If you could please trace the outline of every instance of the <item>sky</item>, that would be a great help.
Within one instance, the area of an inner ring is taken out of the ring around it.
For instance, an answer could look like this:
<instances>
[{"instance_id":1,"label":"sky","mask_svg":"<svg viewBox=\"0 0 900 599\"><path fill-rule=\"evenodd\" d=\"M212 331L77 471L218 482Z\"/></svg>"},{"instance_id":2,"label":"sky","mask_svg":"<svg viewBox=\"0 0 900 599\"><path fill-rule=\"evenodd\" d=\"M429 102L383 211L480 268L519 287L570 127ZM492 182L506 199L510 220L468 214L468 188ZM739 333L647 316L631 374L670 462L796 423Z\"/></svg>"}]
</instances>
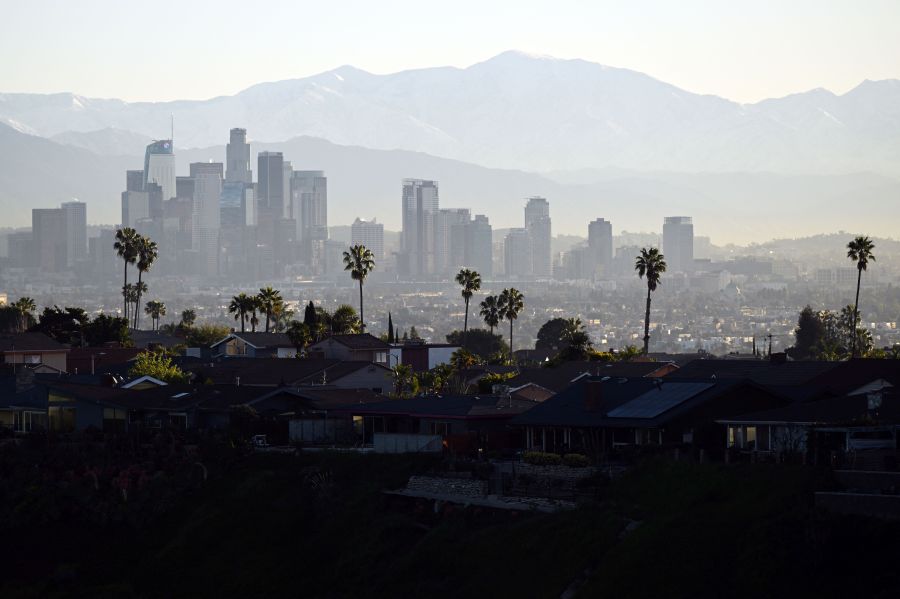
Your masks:
<instances>
[{"instance_id":1,"label":"sky","mask_svg":"<svg viewBox=\"0 0 900 599\"><path fill-rule=\"evenodd\" d=\"M511 49L563 58L576 58L640 71L692 92L714 94L742 103L823 87L841 94L867 79L900 78L900 0L762 0L735 2L716 0L601 1L579 0L528 1L457 0L453 2L372 0L293 1L179 0L32 0L6 1L0 28L0 92L47 93L69 91L86 96L145 101L206 98L233 94L256 83L303 77L348 64L376 73L446 65L465 67Z\"/></svg>"}]
</instances>

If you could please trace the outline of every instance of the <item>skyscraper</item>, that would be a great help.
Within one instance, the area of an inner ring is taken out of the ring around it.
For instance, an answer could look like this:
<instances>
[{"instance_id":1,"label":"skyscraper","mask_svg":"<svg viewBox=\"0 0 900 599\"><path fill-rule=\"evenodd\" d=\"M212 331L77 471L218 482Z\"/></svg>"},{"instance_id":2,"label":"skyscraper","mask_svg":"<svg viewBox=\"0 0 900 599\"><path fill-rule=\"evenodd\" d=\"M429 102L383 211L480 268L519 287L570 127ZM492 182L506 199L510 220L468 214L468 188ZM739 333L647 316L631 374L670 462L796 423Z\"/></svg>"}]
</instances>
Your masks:
<instances>
[{"instance_id":1,"label":"skyscraper","mask_svg":"<svg viewBox=\"0 0 900 599\"><path fill-rule=\"evenodd\" d=\"M676 216L665 218L663 228L663 251L669 272L689 272L693 270L693 226L691 217Z\"/></svg>"},{"instance_id":2,"label":"skyscraper","mask_svg":"<svg viewBox=\"0 0 900 599\"><path fill-rule=\"evenodd\" d=\"M613 235L611 222L607 221L601 217L589 223L588 232L588 245L590 256L590 266L588 270L593 271L593 275L604 275L608 276L611 274L613 254Z\"/></svg>"},{"instance_id":3,"label":"skyscraper","mask_svg":"<svg viewBox=\"0 0 900 599\"><path fill-rule=\"evenodd\" d=\"M176 195L176 173L175 158L172 140L158 140L148 145L145 151L144 172L144 190L146 190L149 183L156 183L161 187L163 201L167 200Z\"/></svg>"},{"instance_id":4,"label":"skyscraper","mask_svg":"<svg viewBox=\"0 0 900 599\"><path fill-rule=\"evenodd\" d=\"M43 271L52 272L61 272L67 267L67 237L66 216L63 208L56 209L32 209L32 250L35 255L34 264Z\"/></svg>"},{"instance_id":5,"label":"skyscraper","mask_svg":"<svg viewBox=\"0 0 900 599\"><path fill-rule=\"evenodd\" d=\"M511 228L504 241L504 256L505 276L510 277L529 277L534 274L533 265L533 238L526 228Z\"/></svg>"},{"instance_id":6,"label":"skyscraper","mask_svg":"<svg viewBox=\"0 0 900 599\"><path fill-rule=\"evenodd\" d=\"M197 254L200 261L200 275L218 275L219 234L220 228L220 209L219 205L223 182L223 163L190 163L190 174L194 182L194 195L192 219L192 245Z\"/></svg>"},{"instance_id":7,"label":"skyscraper","mask_svg":"<svg viewBox=\"0 0 900 599\"><path fill-rule=\"evenodd\" d=\"M87 249L86 206L85 202L76 201L66 202L61 204L61 208L64 213L66 225L67 261L67 266L71 267L78 261L86 259Z\"/></svg>"},{"instance_id":8,"label":"skyscraper","mask_svg":"<svg viewBox=\"0 0 900 599\"><path fill-rule=\"evenodd\" d=\"M415 179L404 179L402 190L402 212L401 255L397 268L405 274L417 276L434 274L435 264L434 250L435 246L435 220L439 207L438 183L436 181Z\"/></svg>"},{"instance_id":9,"label":"skyscraper","mask_svg":"<svg viewBox=\"0 0 900 599\"><path fill-rule=\"evenodd\" d=\"M552 235L548 201L542 197L535 196L529 198L525 208L525 228L531 236L532 258L532 264L533 274L538 277L550 277L552 273L551 239Z\"/></svg>"},{"instance_id":10,"label":"skyscraper","mask_svg":"<svg viewBox=\"0 0 900 599\"><path fill-rule=\"evenodd\" d=\"M257 192L260 208L268 210L273 218L283 217L285 204L284 189L284 160L281 152L259 152L258 157L258 167L257 171L258 181L258 188Z\"/></svg>"},{"instance_id":11,"label":"skyscraper","mask_svg":"<svg viewBox=\"0 0 900 599\"><path fill-rule=\"evenodd\" d=\"M476 215L474 219L464 225L464 235L463 240L464 248L462 265L477 271L485 280L493 277L492 234L492 228L486 215Z\"/></svg>"},{"instance_id":12,"label":"skyscraper","mask_svg":"<svg viewBox=\"0 0 900 599\"><path fill-rule=\"evenodd\" d=\"M250 145L246 140L246 129L240 128L234 128L230 130L230 137L229 142L226 147L226 163L225 180L229 182L237 182L247 184L252 184L252 171L250 167L251 157L251 149Z\"/></svg>"},{"instance_id":13,"label":"skyscraper","mask_svg":"<svg viewBox=\"0 0 900 599\"><path fill-rule=\"evenodd\" d=\"M465 259L464 245L465 241L465 228L471 220L470 210L463 208L457 209L439 209L435 219L435 245L434 249L435 263L435 272L444 275L454 275L464 263Z\"/></svg>"},{"instance_id":14,"label":"skyscraper","mask_svg":"<svg viewBox=\"0 0 900 599\"><path fill-rule=\"evenodd\" d=\"M351 245L362 245L372 251L376 262L376 268L383 270L379 265L379 261L383 260L384 256L384 227L382 223L377 223L375 218L368 221L358 218L356 218L351 228Z\"/></svg>"},{"instance_id":15,"label":"skyscraper","mask_svg":"<svg viewBox=\"0 0 900 599\"><path fill-rule=\"evenodd\" d=\"M290 182L291 213L296 223L296 238L299 242L301 261L312 267L314 272L324 272L324 242L328 240L327 179L323 171L309 170L299 170L292 173Z\"/></svg>"},{"instance_id":16,"label":"skyscraper","mask_svg":"<svg viewBox=\"0 0 900 599\"><path fill-rule=\"evenodd\" d=\"M283 183L283 195L284 201L282 215L283 218L297 218L292 213L292 200L291 183L293 171L292 165L290 161L285 160L282 165ZM291 236L295 236L293 232Z\"/></svg>"}]
</instances>

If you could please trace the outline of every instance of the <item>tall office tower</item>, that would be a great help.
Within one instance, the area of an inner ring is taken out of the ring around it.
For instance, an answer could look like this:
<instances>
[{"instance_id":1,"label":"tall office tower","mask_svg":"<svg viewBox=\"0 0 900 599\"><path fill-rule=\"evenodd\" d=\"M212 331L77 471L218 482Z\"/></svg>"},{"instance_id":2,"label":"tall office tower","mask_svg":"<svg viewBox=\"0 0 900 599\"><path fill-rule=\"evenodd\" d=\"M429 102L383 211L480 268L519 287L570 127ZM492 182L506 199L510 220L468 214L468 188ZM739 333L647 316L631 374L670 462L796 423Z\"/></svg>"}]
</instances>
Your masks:
<instances>
[{"instance_id":1,"label":"tall office tower","mask_svg":"<svg viewBox=\"0 0 900 599\"><path fill-rule=\"evenodd\" d=\"M471 220L470 209L440 209L435 218L435 245L434 249L435 263L435 272L444 275L454 275L465 262L465 253L460 254L459 250L461 238L465 236L464 228ZM454 233L456 238L453 244Z\"/></svg>"},{"instance_id":2,"label":"tall office tower","mask_svg":"<svg viewBox=\"0 0 900 599\"><path fill-rule=\"evenodd\" d=\"M62 208L55 209L32 209L32 250L35 255L34 264L43 271L52 272L59 272L65 270L67 262L66 214Z\"/></svg>"},{"instance_id":3,"label":"tall office tower","mask_svg":"<svg viewBox=\"0 0 900 599\"><path fill-rule=\"evenodd\" d=\"M261 208L268 211L272 218L283 217L285 200L284 195L284 160L281 152L259 152L258 157L258 167L257 171L258 181L258 200Z\"/></svg>"},{"instance_id":4,"label":"tall office tower","mask_svg":"<svg viewBox=\"0 0 900 599\"><path fill-rule=\"evenodd\" d=\"M220 228L220 210L219 205L223 182L223 163L191 163L190 168L190 174L194 181L194 196L192 218L192 245L197 254L199 261L200 274L211 276L218 275L219 232Z\"/></svg>"},{"instance_id":5,"label":"tall office tower","mask_svg":"<svg viewBox=\"0 0 900 599\"><path fill-rule=\"evenodd\" d=\"M296 218L292 211L293 211L291 186L291 181L293 172L292 163L285 160L282 167L283 177L283 193L284 201L282 217L285 218Z\"/></svg>"},{"instance_id":6,"label":"tall office tower","mask_svg":"<svg viewBox=\"0 0 900 599\"><path fill-rule=\"evenodd\" d=\"M361 219L357 217L351 228L351 245L362 245L372 251L376 262L376 269L383 270L379 263L384 257L384 225L376 222L375 218L368 221Z\"/></svg>"},{"instance_id":7,"label":"tall office tower","mask_svg":"<svg viewBox=\"0 0 900 599\"><path fill-rule=\"evenodd\" d=\"M123 227L135 227L138 221L150 218L149 193L144 191L126 191L121 193L121 200L122 214L121 223Z\"/></svg>"},{"instance_id":8,"label":"tall office tower","mask_svg":"<svg viewBox=\"0 0 900 599\"><path fill-rule=\"evenodd\" d=\"M126 170L126 191L144 191L144 170Z\"/></svg>"},{"instance_id":9,"label":"tall office tower","mask_svg":"<svg viewBox=\"0 0 900 599\"><path fill-rule=\"evenodd\" d=\"M234 128L230 130L230 137L229 142L226 147L226 163L225 180L228 182L250 184L252 183L252 171L250 167L251 161L251 150L250 145L246 140L246 129L240 128Z\"/></svg>"},{"instance_id":10,"label":"tall office tower","mask_svg":"<svg viewBox=\"0 0 900 599\"><path fill-rule=\"evenodd\" d=\"M613 255L613 235L611 222L607 221L601 217L589 223L588 232L588 247L590 251L590 260L586 271L593 271L594 275L604 275L608 276L611 274Z\"/></svg>"},{"instance_id":11,"label":"tall office tower","mask_svg":"<svg viewBox=\"0 0 900 599\"><path fill-rule=\"evenodd\" d=\"M61 204L61 208L65 214L66 226L67 258L67 266L71 267L78 261L86 259L87 247L86 206L84 202L76 201L66 202Z\"/></svg>"},{"instance_id":12,"label":"tall office tower","mask_svg":"<svg viewBox=\"0 0 900 599\"><path fill-rule=\"evenodd\" d=\"M526 228L511 228L504 241L504 256L505 276L510 277L529 277L534 275L533 262L533 237Z\"/></svg>"},{"instance_id":13,"label":"tall office tower","mask_svg":"<svg viewBox=\"0 0 900 599\"><path fill-rule=\"evenodd\" d=\"M317 273L325 272L325 252L324 245L328 238L327 179L323 171L309 170L299 170L292 173L290 186L291 194L292 213L296 222L297 232L296 238L299 242L301 262L312 268L312 272Z\"/></svg>"},{"instance_id":14,"label":"tall office tower","mask_svg":"<svg viewBox=\"0 0 900 599\"><path fill-rule=\"evenodd\" d=\"M167 200L176 195L176 173L175 158L172 140L158 140L148 145L145 152L144 171L144 177L143 181L145 191L149 183L156 183L162 188L162 200Z\"/></svg>"},{"instance_id":15,"label":"tall office tower","mask_svg":"<svg viewBox=\"0 0 900 599\"><path fill-rule=\"evenodd\" d=\"M693 248L694 240L692 218L681 216L665 217L663 228L663 251L669 272L689 272L693 270Z\"/></svg>"},{"instance_id":16,"label":"tall office tower","mask_svg":"<svg viewBox=\"0 0 900 599\"><path fill-rule=\"evenodd\" d=\"M413 276L420 276L433 274L435 270L434 250L435 246L435 218L439 209L439 194L437 181L414 179L404 179L402 191L402 217L401 254L398 261L398 271Z\"/></svg>"},{"instance_id":17,"label":"tall office tower","mask_svg":"<svg viewBox=\"0 0 900 599\"><path fill-rule=\"evenodd\" d=\"M480 273L483 279L488 279L493 276L492 235L492 227L486 215L476 215L472 221L467 224L465 240L466 248L464 264Z\"/></svg>"},{"instance_id":18,"label":"tall office tower","mask_svg":"<svg viewBox=\"0 0 900 599\"><path fill-rule=\"evenodd\" d=\"M552 272L551 240L552 236L548 202L544 197L529 197L525 209L525 228L532 237L532 255L533 274L538 277L550 277Z\"/></svg>"}]
</instances>

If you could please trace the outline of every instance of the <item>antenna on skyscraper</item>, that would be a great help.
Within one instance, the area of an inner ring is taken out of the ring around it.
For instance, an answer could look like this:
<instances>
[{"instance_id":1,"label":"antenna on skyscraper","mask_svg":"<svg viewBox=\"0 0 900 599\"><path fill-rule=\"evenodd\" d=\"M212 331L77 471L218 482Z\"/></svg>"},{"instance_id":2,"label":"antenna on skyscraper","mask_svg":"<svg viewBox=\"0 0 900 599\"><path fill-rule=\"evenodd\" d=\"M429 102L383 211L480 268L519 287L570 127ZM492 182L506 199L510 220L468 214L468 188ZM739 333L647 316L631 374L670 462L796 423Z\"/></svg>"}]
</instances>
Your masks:
<instances>
[{"instance_id":1,"label":"antenna on skyscraper","mask_svg":"<svg viewBox=\"0 0 900 599\"><path fill-rule=\"evenodd\" d=\"M173 147L174 145L174 115L172 114L170 115L171 123L171 137L170 137Z\"/></svg>"}]
</instances>

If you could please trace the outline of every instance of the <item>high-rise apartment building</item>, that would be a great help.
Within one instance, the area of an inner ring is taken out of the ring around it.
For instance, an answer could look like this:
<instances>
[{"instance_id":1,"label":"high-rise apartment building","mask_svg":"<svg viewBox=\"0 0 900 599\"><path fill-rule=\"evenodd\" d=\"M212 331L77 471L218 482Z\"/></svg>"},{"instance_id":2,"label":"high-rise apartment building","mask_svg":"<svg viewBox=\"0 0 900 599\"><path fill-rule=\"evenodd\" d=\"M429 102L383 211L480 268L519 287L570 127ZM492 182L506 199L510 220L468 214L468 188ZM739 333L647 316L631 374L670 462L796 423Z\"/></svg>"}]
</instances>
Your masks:
<instances>
[{"instance_id":1,"label":"high-rise apartment building","mask_svg":"<svg viewBox=\"0 0 900 599\"><path fill-rule=\"evenodd\" d=\"M148 145L145 150L144 173L143 183L145 191L149 183L156 183L161 187L163 200L167 200L176 195L176 170L173 140L158 140Z\"/></svg>"},{"instance_id":2,"label":"high-rise apartment building","mask_svg":"<svg viewBox=\"0 0 900 599\"><path fill-rule=\"evenodd\" d=\"M372 251L376 262L376 268L383 270L378 263L384 259L384 225L377 222L375 218L367 221L357 217L351 227L351 245L362 245Z\"/></svg>"},{"instance_id":3,"label":"high-rise apartment building","mask_svg":"<svg viewBox=\"0 0 900 599\"><path fill-rule=\"evenodd\" d=\"M525 208L525 228L531 236L533 274L538 277L549 278L552 274L551 238L552 240L551 221L549 211L549 202L543 197L534 196L529 198Z\"/></svg>"},{"instance_id":4,"label":"high-rise apartment building","mask_svg":"<svg viewBox=\"0 0 900 599\"><path fill-rule=\"evenodd\" d=\"M435 273L435 221L439 208L438 182L434 181L415 179L404 179L402 189L402 218L401 251L398 257L398 270L403 274L414 276L425 276Z\"/></svg>"},{"instance_id":5,"label":"high-rise apartment building","mask_svg":"<svg viewBox=\"0 0 900 599\"><path fill-rule=\"evenodd\" d=\"M588 224L588 240L589 258L585 270L591 272L592 276L601 275L609 276L612 272L613 250L613 234L611 222L599 217Z\"/></svg>"},{"instance_id":6,"label":"high-rise apartment building","mask_svg":"<svg viewBox=\"0 0 900 599\"><path fill-rule=\"evenodd\" d=\"M485 215L476 215L471 221L456 227L455 231L461 230L462 236L455 232L452 236L453 255L455 260L459 260L459 265L475 270L485 279L490 279L493 275L492 237L493 231L488 219ZM462 251L457 249L460 242L462 243ZM461 253L462 259L458 259Z\"/></svg>"},{"instance_id":7,"label":"high-rise apartment building","mask_svg":"<svg viewBox=\"0 0 900 599\"><path fill-rule=\"evenodd\" d=\"M231 182L252 184L251 156L251 149L250 145L247 141L246 129L240 128L232 128L230 132L229 142L226 147L226 161L225 180Z\"/></svg>"},{"instance_id":8,"label":"high-rise apartment building","mask_svg":"<svg viewBox=\"0 0 900 599\"><path fill-rule=\"evenodd\" d=\"M71 267L78 261L86 259L87 247L86 203L78 201L65 202L60 205L64 213L66 225L67 261L67 266Z\"/></svg>"},{"instance_id":9,"label":"high-rise apartment building","mask_svg":"<svg viewBox=\"0 0 900 599\"><path fill-rule=\"evenodd\" d=\"M683 216L665 217L663 228L663 250L668 272L689 272L693 271L694 249L694 238L692 218Z\"/></svg>"}]
</instances>

